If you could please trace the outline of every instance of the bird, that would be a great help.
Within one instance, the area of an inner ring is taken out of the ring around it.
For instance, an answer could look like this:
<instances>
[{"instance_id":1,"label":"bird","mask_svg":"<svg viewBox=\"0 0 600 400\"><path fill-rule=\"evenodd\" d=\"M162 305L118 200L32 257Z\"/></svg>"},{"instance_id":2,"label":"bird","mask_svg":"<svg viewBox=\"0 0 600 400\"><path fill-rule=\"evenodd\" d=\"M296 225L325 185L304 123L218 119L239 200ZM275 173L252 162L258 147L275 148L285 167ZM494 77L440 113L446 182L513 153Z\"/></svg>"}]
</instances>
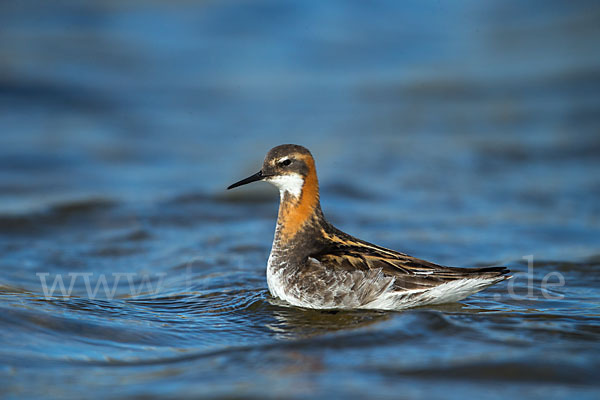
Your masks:
<instances>
[{"instance_id":1,"label":"bird","mask_svg":"<svg viewBox=\"0 0 600 400\"><path fill-rule=\"evenodd\" d=\"M361 240L338 229L327 221L321 209L319 187L314 158L307 148L293 144L283 144L268 150L260 171L229 186L227 190L258 181L265 181L274 185L279 189L280 201L273 243L267 263L267 284L270 294L290 305L304 308L328 310L372 309L377 310L401 310L414 307L456 302L499 282L510 278L509 270L504 267L461 268L443 266Z\"/></svg>"}]
</instances>

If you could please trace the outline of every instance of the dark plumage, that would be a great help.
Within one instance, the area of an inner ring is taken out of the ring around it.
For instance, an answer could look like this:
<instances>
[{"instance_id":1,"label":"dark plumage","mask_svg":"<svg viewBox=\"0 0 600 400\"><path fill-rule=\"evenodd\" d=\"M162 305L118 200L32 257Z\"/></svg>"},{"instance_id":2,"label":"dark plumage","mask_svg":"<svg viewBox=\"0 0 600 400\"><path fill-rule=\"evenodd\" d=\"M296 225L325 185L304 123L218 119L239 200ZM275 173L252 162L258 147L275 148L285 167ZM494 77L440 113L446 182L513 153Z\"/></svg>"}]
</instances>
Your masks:
<instances>
[{"instance_id":1,"label":"dark plumage","mask_svg":"<svg viewBox=\"0 0 600 400\"><path fill-rule=\"evenodd\" d=\"M313 157L306 148L296 145L281 145L270 150L264 161L262 171L229 187L229 188L264 179L280 188L281 200L275 236L267 270L267 280L271 294L298 306L313 308L354 308L399 309L420 305L457 301L484 288L508 278L509 271L505 267L465 268L445 267L398 252L377 246L344 233L327 222L320 207L317 175Z\"/></svg>"}]
</instances>

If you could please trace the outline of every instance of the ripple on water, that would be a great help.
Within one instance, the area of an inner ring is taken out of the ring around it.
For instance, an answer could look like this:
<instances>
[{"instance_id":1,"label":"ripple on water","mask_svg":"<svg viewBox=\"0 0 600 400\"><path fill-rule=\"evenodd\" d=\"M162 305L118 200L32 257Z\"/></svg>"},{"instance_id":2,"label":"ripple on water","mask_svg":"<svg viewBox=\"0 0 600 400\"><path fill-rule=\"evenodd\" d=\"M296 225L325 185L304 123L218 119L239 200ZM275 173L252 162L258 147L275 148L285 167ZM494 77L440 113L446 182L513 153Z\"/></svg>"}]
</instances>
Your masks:
<instances>
[{"instance_id":1,"label":"ripple on water","mask_svg":"<svg viewBox=\"0 0 600 400\"><path fill-rule=\"evenodd\" d=\"M0 2L3 56L0 61L0 241L0 393L19 398L196 398L200 397L313 398L599 398L600 322L600 257L584 258L598 252L600 222L598 167L599 137L597 42L599 7L592 2L460 2L440 8L436 2L326 2L119 2L66 0L59 2ZM261 184L226 192L227 185L256 171L267 148L288 140L307 145L317 157L324 212L335 224L356 236L421 257L452 265L494 264L534 253L537 258L530 276L527 262L507 262L515 277L458 303L396 312L313 310L290 307L269 297L264 273L277 213L277 190ZM103 274L115 295L90 295L82 277L74 281L71 297L47 297L37 273L48 273L47 282L62 274L69 289L69 273L91 273L92 290ZM124 277L117 285L112 274L132 274L132 288ZM560 273L565 285L544 286L545 278L552 284Z\"/></svg>"}]
</instances>

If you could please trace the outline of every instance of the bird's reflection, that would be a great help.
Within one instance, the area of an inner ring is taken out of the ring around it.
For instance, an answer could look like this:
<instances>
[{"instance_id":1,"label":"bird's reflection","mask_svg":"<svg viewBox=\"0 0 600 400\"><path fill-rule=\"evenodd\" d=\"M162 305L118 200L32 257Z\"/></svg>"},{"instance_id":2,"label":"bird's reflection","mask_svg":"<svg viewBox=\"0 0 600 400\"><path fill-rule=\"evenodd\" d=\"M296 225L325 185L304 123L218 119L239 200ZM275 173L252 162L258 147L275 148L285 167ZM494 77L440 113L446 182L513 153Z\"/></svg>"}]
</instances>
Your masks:
<instances>
[{"instance_id":1,"label":"bird's reflection","mask_svg":"<svg viewBox=\"0 0 600 400\"><path fill-rule=\"evenodd\" d=\"M293 339L316 336L327 333L345 330L350 330L366 326L389 319L393 313L369 310L321 310L305 309L291 306L280 300L268 296L266 300L271 309L274 320L266 325L275 335L275 337L282 339Z\"/></svg>"}]
</instances>

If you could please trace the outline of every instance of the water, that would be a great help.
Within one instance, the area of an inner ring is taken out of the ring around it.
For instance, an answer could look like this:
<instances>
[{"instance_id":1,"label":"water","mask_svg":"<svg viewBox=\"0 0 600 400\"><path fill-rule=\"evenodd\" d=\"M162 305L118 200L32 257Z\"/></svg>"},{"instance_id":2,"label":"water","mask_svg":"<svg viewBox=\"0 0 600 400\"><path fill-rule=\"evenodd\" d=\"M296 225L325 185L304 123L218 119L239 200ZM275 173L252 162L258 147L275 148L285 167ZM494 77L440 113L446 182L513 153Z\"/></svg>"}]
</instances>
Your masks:
<instances>
[{"instance_id":1,"label":"water","mask_svg":"<svg viewBox=\"0 0 600 400\"><path fill-rule=\"evenodd\" d=\"M599 398L600 349L600 58L597 47L600 30L600 7L594 2L367 2L242 1L204 2L66 1L53 2L2 2L0 12L0 396L10 398L300 397L465 398ZM393 312L323 312L291 308L272 300L266 289L265 266L272 238L278 195L264 183L226 193L225 186L257 171L268 148L288 142L306 145L316 156L325 215L338 227L358 237L450 266L508 265L516 277L456 304Z\"/></svg>"}]
</instances>

